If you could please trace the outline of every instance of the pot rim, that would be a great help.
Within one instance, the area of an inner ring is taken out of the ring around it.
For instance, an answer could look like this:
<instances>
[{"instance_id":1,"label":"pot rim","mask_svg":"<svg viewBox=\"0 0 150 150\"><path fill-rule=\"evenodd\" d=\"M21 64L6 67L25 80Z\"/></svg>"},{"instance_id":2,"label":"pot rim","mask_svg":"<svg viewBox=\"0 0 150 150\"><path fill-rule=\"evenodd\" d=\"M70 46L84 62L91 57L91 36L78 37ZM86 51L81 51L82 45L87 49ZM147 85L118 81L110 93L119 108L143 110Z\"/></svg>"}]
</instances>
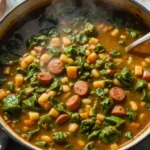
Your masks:
<instances>
[{"instance_id":1,"label":"pot rim","mask_svg":"<svg viewBox=\"0 0 150 150\"><path fill-rule=\"evenodd\" d=\"M27 141L26 141L22 138L9 127L1 116L0 117L0 126L7 134L7 135L20 144L28 148L33 149L40 150L39 148L31 144ZM122 145L118 150L126 150L136 145L144 140L150 133L150 126L149 128L150 122L136 137L136 138L131 141L128 142ZM16 6L15 6L10 10L1 18L0 23L0 24L5 21L6 18L19 7L30 0L25 0L23 1ZM128 0L131 2L135 5L137 5L139 7L148 14L150 14L150 11L147 9L142 5L134 0Z\"/></svg>"}]
</instances>

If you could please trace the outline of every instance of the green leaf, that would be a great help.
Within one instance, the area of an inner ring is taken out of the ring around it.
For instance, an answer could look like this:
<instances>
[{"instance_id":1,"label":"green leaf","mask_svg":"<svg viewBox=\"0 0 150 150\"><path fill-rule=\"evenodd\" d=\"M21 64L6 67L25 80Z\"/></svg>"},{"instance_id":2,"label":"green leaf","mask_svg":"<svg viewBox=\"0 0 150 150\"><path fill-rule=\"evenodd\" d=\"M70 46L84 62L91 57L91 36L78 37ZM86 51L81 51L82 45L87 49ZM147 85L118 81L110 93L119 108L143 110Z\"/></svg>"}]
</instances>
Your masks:
<instances>
[{"instance_id":1,"label":"green leaf","mask_svg":"<svg viewBox=\"0 0 150 150\"><path fill-rule=\"evenodd\" d=\"M0 86L1 86L5 83L6 79L4 78L0 78Z\"/></svg>"},{"instance_id":2,"label":"green leaf","mask_svg":"<svg viewBox=\"0 0 150 150\"><path fill-rule=\"evenodd\" d=\"M71 34L72 33L72 29L71 28L70 28L63 29L64 32L68 34Z\"/></svg>"},{"instance_id":3,"label":"green leaf","mask_svg":"<svg viewBox=\"0 0 150 150\"><path fill-rule=\"evenodd\" d=\"M101 103L102 108L104 112L104 114L108 114L111 110L114 104L112 100L111 99L106 97Z\"/></svg>"},{"instance_id":4,"label":"green leaf","mask_svg":"<svg viewBox=\"0 0 150 150\"><path fill-rule=\"evenodd\" d=\"M52 119L49 114L45 114L45 115L40 116L38 123L38 125L40 125L41 127L41 125L46 123L47 124L51 122L52 120Z\"/></svg>"},{"instance_id":5,"label":"green leaf","mask_svg":"<svg viewBox=\"0 0 150 150\"><path fill-rule=\"evenodd\" d=\"M104 52L105 51L105 47L101 44L99 43L96 45L95 52L100 53Z\"/></svg>"},{"instance_id":6,"label":"green leaf","mask_svg":"<svg viewBox=\"0 0 150 150\"><path fill-rule=\"evenodd\" d=\"M52 56L56 57L60 55L61 54L61 50L57 48L51 47L53 46L49 46L47 47L48 51L48 54L49 52Z\"/></svg>"},{"instance_id":7,"label":"green leaf","mask_svg":"<svg viewBox=\"0 0 150 150\"><path fill-rule=\"evenodd\" d=\"M121 127L119 126L125 123L125 120L119 117L115 116L107 116L109 117L105 117L105 121L109 123L111 125L117 127Z\"/></svg>"},{"instance_id":8,"label":"green leaf","mask_svg":"<svg viewBox=\"0 0 150 150\"><path fill-rule=\"evenodd\" d=\"M71 122L73 122L77 123L81 121L79 113L72 113L71 116Z\"/></svg>"},{"instance_id":9,"label":"green leaf","mask_svg":"<svg viewBox=\"0 0 150 150\"><path fill-rule=\"evenodd\" d=\"M132 138L132 133L129 131L125 133L124 136L124 137L128 139L132 139L133 137Z\"/></svg>"},{"instance_id":10,"label":"green leaf","mask_svg":"<svg viewBox=\"0 0 150 150\"><path fill-rule=\"evenodd\" d=\"M68 47L67 46L64 50L64 53L69 57L75 57L77 54L78 49L76 45L72 45Z\"/></svg>"},{"instance_id":11,"label":"green leaf","mask_svg":"<svg viewBox=\"0 0 150 150\"><path fill-rule=\"evenodd\" d=\"M82 133L90 131L90 129L94 126L95 122L93 118L89 118L91 119L86 119L81 122L80 128L79 132Z\"/></svg>"},{"instance_id":12,"label":"green leaf","mask_svg":"<svg viewBox=\"0 0 150 150\"><path fill-rule=\"evenodd\" d=\"M107 126L109 127L105 127L101 132L99 135L99 139L101 140L106 144L114 143L118 141L120 136L120 133L115 127L111 126Z\"/></svg>"},{"instance_id":13,"label":"green leaf","mask_svg":"<svg viewBox=\"0 0 150 150\"><path fill-rule=\"evenodd\" d=\"M135 88L135 91L143 89L143 88L147 87L147 81L143 80L138 80L136 84L134 90Z\"/></svg>"},{"instance_id":14,"label":"green leaf","mask_svg":"<svg viewBox=\"0 0 150 150\"><path fill-rule=\"evenodd\" d=\"M80 33L76 35L76 42L80 44L84 44L88 42L89 39L86 34L82 33Z\"/></svg>"},{"instance_id":15,"label":"green leaf","mask_svg":"<svg viewBox=\"0 0 150 150\"><path fill-rule=\"evenodd\" d=\"M94 141L90 142L82 149L85 150L93 150Z\"/></svg>"},{"instance_id":16,"label":"green leaf","mask_svg":"<svg viewBox=\"0 0 150 150\"><path fill-rule=\"evenodd\" d=\"M88 22L85 24L84 31L85 33L90 36L96 36L97 35L97 31L95 26L92 24Z\"/></svg>"},{"instance_id":17,"label":"green leaf","mask_svg":"<svg viewBox=\"0 0 150 150\"><path fill-rule=\"evenodd\" d=\"M56 142L61 143L65 143L67 140L68 134L65 132L56 132L54 133L53 134L53 140Z\"/></svg>"},{"instance_id":18,"label":"green leaf","mask_svg":"<svg viewBox=\"0 0 150 150\"><path fill-rule=\"evenodd\" d=\"M30 97L22 102L22 107L23 109L36 110L41 110L41 108L37 101L37 97L36 94L32 94L34 95Z\"/></svg>"},{"instance_id":19,"label":"green leaf","mask_svg":"<svg viewBox=\"0 0 150 150\"><path fill-rule=\"evenodd\" d=\"M52 98L51 96L50 101L52 105L57 111L69 114L69 115L72 114L68 111L67 110L64 103L63 102L59 103L53 96Z\"/></svg>"},{"instance_id":20,"label":"green leaf","mask_svg":"<svg viewBox=\"0 0 150 150\"><path fill-rule=\"evenodd\" d=\"M44 141L39 141L34 144L37 146L39 146L44 148L48 147L48 143Z\"/></svg>"},{"instance_id":21,"label":"green leaf","mask_svg":"<svg viewBox=\"0 0 150 150\"><path fill-rule=\"evenodd\" d=\"M15 86L12 82L8 82L7 85L7 89L12 92L14 92L15 88Z\"/></svg>"},{"instance_id":22,"label":"green leaf","mask_svg":"<svg viewBox=\"0 0 150 150\"><path fill-rule=\"evenodd\" d=\"M148 92L148 90L147 92L144 88L143 90L141 100L145 102L150 102L150 96Z\"/></svg>"},{"instance_id":23,"label":"green leaf","mask_svg":"<svg viewBox=\"0 0 150 150\"><path fill-rule=\"evenodd\" d=\"M124 67L121 73L116 73L115 76L116 79L119 80L123 87L124 85L126 87L127 85L127 87L131 86L131 84L133 80L132 75L131 77L131 73L128 68Z\"/></svg>"},{"instance_id":24,"label":"green leaf","mask_svg":"<svg viewBox=\"0 0 150 150\"><path fill-rule=\"evenodd\" d=\"M96 91L96 95L102 98L103 100L105 98L106 94L104 90L105 89L97 88Z\"/></svg>"},{"instance_id":25,"label":"green leaf","mask_svg":"<svg viewBox=\"0 0 150 150\"><path fill-rule=\"evenodd\" d=\"M88 135L88 140L90 140L98 136L100 132L100 130L96 130L94 131Z\"/></svg>"},{"instance_id":26,"label":"green leaf","mask_svg":"<svg viewBox=\"0 0 150 150\"><path fill-rule=\"evenodd\" d=\"M128 108L127 107L126 116L127 116L129 120L134 121L136 120L137 116L136 111L135 113L132 109Z\"/></svg>"},{"instance_id":27,"label":"green leaf","mask_svg":"<svg viewBox=\"0 0 150 150\"><path fill-rule=\"evenodd\" d=\"M20 100L18 95L11 94L13 95L10 95L3 99L2 104L2 108L3 112L6 112L12 116L14 116L19 115L17 114L21 111Z\"/></svg>"},{"instance_id":28,"label":"green leaf","mask_svg":"<svg viewBox=\"0 0 150 150\"><path fill-rule=\"evenodd\" d=\"M136 38L140 36L140 32L137 30L131 30L130 32L130 36L134 38Z\"/></svg>"},{"instance_id":29,"label":"green leaf","mask_svg":"<svg viewBox=\"0 0 150 150\"><path fill-rule=\"evenodd\" d=\"M110 53L111 56L114 57L119 57L121 55L119 51L117 50L112 50Z\"/></svg>"}]
</instances>

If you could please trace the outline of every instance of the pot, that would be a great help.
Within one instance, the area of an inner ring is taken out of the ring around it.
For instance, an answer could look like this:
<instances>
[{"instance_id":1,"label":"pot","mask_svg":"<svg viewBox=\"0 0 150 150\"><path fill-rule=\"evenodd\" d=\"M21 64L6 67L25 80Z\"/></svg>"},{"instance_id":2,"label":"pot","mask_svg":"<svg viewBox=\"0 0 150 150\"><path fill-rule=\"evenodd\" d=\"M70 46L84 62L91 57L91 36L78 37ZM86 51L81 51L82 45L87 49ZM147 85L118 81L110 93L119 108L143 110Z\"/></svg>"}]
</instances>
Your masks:
<instances>
[{"instance_id":1,"label":"pot","mask_svg":"<svg viewBox=\"0 0 150 150\"><path fill-rule=\"evenodd\" d=\"M23 17L23 16L28 14L35 9L36 9L42 6L42 5L46 5L51 3L51 0L35 0L37 1L30 0L26 0L20 4L12 10L6 14L6 15L0 22L0 42L3 37L8 31L17 21L18 20ZM133 15L137 17L143 22L150 28L150 12L149 12L140 5L138 5L132 0L120 1L122 0L97 0L97 1L106 3L110 3L127 11ZM40 149L32 145L23 139L14 132L7 124L3 119L0 115L0 124L3 130L4 129L8 135L21 144L25 146L30 149L35 149L37 150ZM126 150L130 148L135 145L141 141L150 134L150 125L149 123L142 132L143 133L139 133L133 140L126 143L120 147L120 150Z\"/></svg>"}]
</instances>

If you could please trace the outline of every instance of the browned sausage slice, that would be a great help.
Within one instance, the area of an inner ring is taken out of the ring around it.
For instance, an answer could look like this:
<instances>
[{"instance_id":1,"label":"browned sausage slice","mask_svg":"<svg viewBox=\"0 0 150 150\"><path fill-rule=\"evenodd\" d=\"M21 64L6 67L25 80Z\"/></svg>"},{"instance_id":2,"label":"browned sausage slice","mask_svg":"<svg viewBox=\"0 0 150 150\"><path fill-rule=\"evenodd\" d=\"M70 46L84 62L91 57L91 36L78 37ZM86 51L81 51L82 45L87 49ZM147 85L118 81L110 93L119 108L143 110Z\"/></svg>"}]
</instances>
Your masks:
<instances>
[{"instance_id":1,"label":"browned sausage slice","mask_svg":"<svg viewBox=\"0 0 150 150\"><path fill-rule=\"evenodd\" d=\"M125 109L121 106L120 105L116 105L113 109L111 113L113 115L118 115L119 116L127 114L125 113Z\"/></svg>"},{"instance_id":2,"label":"browned sausage slice","mask_svg":"<svg viewBox=\"0 0 150 150\"><path fill-rule=\"evenodd\" d=\"M146 70L143 72L143 77L141 77L145 80L150 80L150 71Z\"/></svg>"},{"instance_id":3,"label":"browned sausage slice","mask_svg":"<svg viewBox=\"0 0 150 150\"><path fill-rule=\"evenodd\" d=\"M79 96L83 96L87 95L87 94L89 90L88 84L84 81L77 81L74 86L74 89L75 93L79 95Z\"/></svg>"},{"instance_id":4,"label":"browned sausage slice","mask_svg":"<svg viewBox=\"0 0 150 150\"><path fill-rule=\"evenodd\" d=\"M55 122L56 124L60 125L66 123L70 118L71 117L67 114L62 114L60 115L59 115Z\"/></svg>"},{"instance_id":5,"label":"browned sausage slice","mask_svg":"<svg viewBox=\"0 0 150 150\"><path fill-rule=\"evenodd\" d=\"M42 72L38 74L38 81L41 85L45 85L49 84L52 80L52 75L48 72Z\"/></svg>"},{"instance_id":6,"label":"browned sausage slice","mask_svg":"<svg viewBox=\"0 0 150 150\"><path fill-rule=\"evenodd\" d=\"M116 101L123 101L124 100L126 95L125 96L125 92L120 88L118 87L114 87L110 89L109 94L112 99Z\"/></svg>"},{"instance_id":7,"label":"browned sausage slice","mask_svg":"<svg viewBox=\"0 0 150 150\"><path fill-rule=\"evenodd\" d=\"M64 69L64 64L61 60L57 59L54 59L50 61L48 67L50 72L56 75L58 75L62 73Z\"/></svg>"},{"instance_id":8,"label":"browned sausage slice","mask_svg":"<svg viewBox=\"0 0 150 150\"><path fill-rule=\"evenodd\" d=\"M68 109L72 112L77 111L80 106L81 101L80 100L79 96L78 95L74 95L72 96L67 100L66 105Z\"/></svg>"}]
</instances>

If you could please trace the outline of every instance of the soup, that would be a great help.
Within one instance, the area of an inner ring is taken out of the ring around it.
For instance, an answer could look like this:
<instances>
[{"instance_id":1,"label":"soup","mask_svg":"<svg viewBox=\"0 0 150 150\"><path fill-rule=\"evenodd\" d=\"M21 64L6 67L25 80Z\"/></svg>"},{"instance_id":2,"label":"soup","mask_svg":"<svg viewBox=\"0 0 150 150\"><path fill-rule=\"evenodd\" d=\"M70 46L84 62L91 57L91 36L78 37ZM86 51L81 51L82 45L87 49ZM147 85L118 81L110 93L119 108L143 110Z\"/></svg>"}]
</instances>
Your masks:
<instances>
[{"instance_id":1,"label":"soup","mask_svg":"<svg viewBox=\"0 0 150 150\"><path fill-rule=\"evenodd\" d=\"M5 65L2 69L3 78L0 79L1 88L0 93L1 107L1 114L10 127L23 138L42 149L57 150L77 150L81 149L88 150L96 150L100 149L107 150L112 149L117 149L127 142L134 139L146 126L150 122L146 118L150 113L150 97L149 93L150 87L150 58L125 52L125 46L129 44L146 33L148 29L136 19L126 13L119 10L116 12L101 5L96 11L86 8L69 8L64 10L56 16L50 14L45 16L45 7L33 12L29 19L24 19L23 23L18 23L4 39L0 47L4 50L1 54L1 64ZM147 43L143 46L147 47ZM6 50L11 53L6 53Z\"/></svg>"}]
</instances>

